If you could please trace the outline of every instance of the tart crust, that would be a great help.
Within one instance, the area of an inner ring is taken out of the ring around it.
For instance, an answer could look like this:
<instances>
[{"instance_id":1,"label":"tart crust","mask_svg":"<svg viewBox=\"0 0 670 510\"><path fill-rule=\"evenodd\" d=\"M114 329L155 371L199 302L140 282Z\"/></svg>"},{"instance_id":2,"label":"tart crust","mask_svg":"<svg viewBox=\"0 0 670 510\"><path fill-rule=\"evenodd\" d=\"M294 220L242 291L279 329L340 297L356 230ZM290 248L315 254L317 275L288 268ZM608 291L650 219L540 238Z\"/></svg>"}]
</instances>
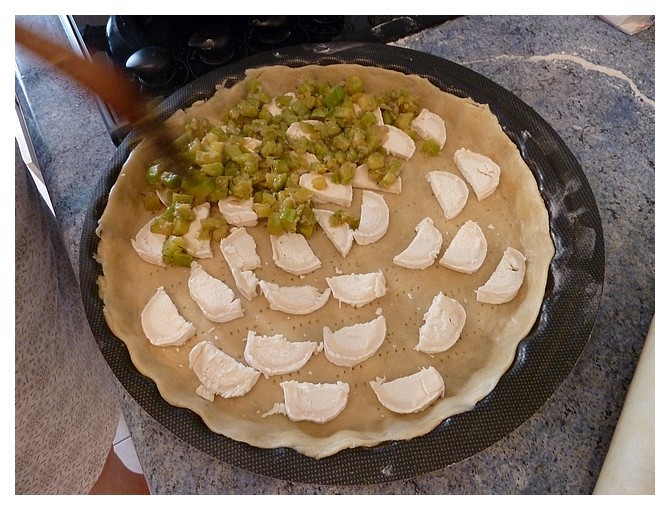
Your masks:
<instances>
[{"instance_id":1,"label":"tart crust","mask_svg":"<svg viewBox=\"0 0 670 510\"><path fill-rule=\"evenodd\" d=\"M285 94L306 78L335 83L353 74L362 77L366 90L380 94L392 88L404 89L419 97L420 105L444 118L448 140L436 158L418 151L402 166L403 193L383 195L391 212L388 233L374 245L355 245L344 259L320 228L308 242L322 262L320 269L300 278L274 267L269 235L263 223L248 230L255 240L263 265L256 270L257 278L283 285L309 285L326 290L326 277L339 274L383 271L388 289L384 296L358 309L332 300L312 314L298 316L272 310L261 294L250 301L243 298L244 317L219 325L206 319L188 294L189 268L156 266L143 261L132 248L131 239L154 214L144 210L140 194L148 189L143 176L153 157L143 143L132 152L112 190L98 230L101 239L98 255L104 274L99 281L106 321L116 336L127 345L134 365L140 372L155 381L163 398L172 405L188 408L199 414L212 431L261 448L290 447L312 458L326 457L346 448L375 445L388 440L408 439L428 433L448 417L469 410L492 390L513 361L518 344L531 329L540 310L554 249L549 230L548 214L536 181L514 143L507 137L489 107L442 91L423 78L375 67L341 64L292 68L278 66L249 70L247 78L259 78L272 97ZM357 366L349 368L332 365L321 352L296 373L260 379L250 392L240 398L206 400L195 394L200 382L187 363L190 348L207 339L241 363L248 330L264 335L284 334L292 339L320 340L324 325L333 329L373 320L380 309L387 321L387 338L374 356ZM467 219L482 224L490 250L481 268L473 274L461 274L436 264L419 271L393 265L392 257L406 247L418 222L429 215L444 236L446 246ZM431 170L445 170L459 175L452 156L461 147L486 155L501 167L500 183L494 194L480 202L472 195L458 216L446 221L424 175ZM349 401L342 413L327 423L294 422L281 414L265 414L284 398L279 383L289 380L317 383L347 382L350 386ZM445 395L422 412L404 416L390 411L380 405L369 383L379 377L393 380L431 365L444 377ZM139 317L144 306L160 285L166 287L182 315L196 327L196 335L180 348L152 346L143 333ZM468 318L457 343L445 353L430 355L414 350L424 315L438 291L461 302ZM487 281L507 246L515 247L527 257L525 281L513 301L498 306L476 302L475 290ZM175 113L168 122L177 134L189 116L215 118L223 106L237 102L244 94L244 81L231 88L220 87L211 99ZM213 246L214 258L199 260L203 268L235 289L234 279L217 246ZM355 189L351 212L359 215L362 189Z\"/></svg>"}]
</instances>

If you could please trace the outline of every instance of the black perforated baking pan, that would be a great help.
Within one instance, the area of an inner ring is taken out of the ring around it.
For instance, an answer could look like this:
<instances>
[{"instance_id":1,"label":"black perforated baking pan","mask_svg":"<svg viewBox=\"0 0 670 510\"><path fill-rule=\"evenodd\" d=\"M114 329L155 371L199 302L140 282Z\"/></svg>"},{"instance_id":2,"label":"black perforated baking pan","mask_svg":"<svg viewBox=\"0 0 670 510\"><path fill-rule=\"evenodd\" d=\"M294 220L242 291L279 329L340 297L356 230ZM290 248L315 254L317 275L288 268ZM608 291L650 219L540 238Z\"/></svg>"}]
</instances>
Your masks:
<instances>
[{"instance_id":1,"label":"black perforated baking pan","mask_svg":"<svg viewBox=\"0 0 670 510\"><path fill-rule=\"evenodd\" d=\"M556 249L540 314L532 330L519 345L515 361L491 393L470 411L448 418L430 433L411 440L390 442L371 448L353 448L319 460L302 455L290 448L262 449L232 440L209 430L199 416L192 411L171 406L160 395L155 384L135 369L124 344L111 333L104 319L96 281L102 269L94 260L99 240L95 233L98 221L106 205L108 194L136 141L136 133L131 133L118 148L96 189L84 222L80 254L80 278L85 308L93 333L106 360L121 384L146 412L169 431L190 445L226 463L259 474L280 479L317 484L371 484L409 478L441 469L486 449L514 430L540 409L567 376L580 356L590 336L598 309L603 286L605 259L602 225L596 203L588 182L577 160L554 130L531 108L511 93L487 78L460 65L429 54L387 45L363 43L331 43L294 47L257 55L219 69L192 82L159 105L160 118L167 118L176 110L213 95L216 85L226 80L231 84L243 79L246 69L279 64L294 67L310 64L352 63L380 67L423 76L444 91L488 105L499 120L505 132L516 144L535 177L549 212L551 233Z\"/></svg>"}]
</instances>

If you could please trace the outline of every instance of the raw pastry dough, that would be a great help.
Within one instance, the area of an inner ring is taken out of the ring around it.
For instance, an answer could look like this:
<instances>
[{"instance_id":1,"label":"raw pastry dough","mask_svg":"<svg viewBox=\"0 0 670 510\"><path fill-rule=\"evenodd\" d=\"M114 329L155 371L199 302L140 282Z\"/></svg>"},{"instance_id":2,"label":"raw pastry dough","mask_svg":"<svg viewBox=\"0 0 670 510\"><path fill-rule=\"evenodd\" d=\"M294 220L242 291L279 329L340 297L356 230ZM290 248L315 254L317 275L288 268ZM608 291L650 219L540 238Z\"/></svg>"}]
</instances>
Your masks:
<instances>
[{"instance_id":1,"label":"raw pastry dough","mask_svg":"<svg viewBox=\"0 0 670 510\"><path fill-rule=\"evenodd\" d=\"M196 411L212 431L262 448L291 447L315 458L331 455L345 448L376 445L384 441L408 439L428 433L449 416L469 410L489 393L514 360L517 345L533 326L543 299L553 248L546 209L534 178L515 145L505 134L489 107L443 92L423 78L374 67L350 65L279 67L248 70L248 77L259 78L271 97L287 94L306 78L335 83L352 74L361 77L367 90L381 95L392 88L405 90L419 98L420 105L444 119L447 133L446 145L435 158L417 149L411 159L403 162L402 193L384 193L391 220L386 234L373 245L355 245L344 259L319 228L309 242L322 267L303 277L288 274L274 266L269 236L263 223L247 230L253 236L263 265L253 271L259 280L285 286L307 285L326 290L325 278L342 274L384 273L388 291L374 302L357 308L340 303L332 297L322 307L307 315L292 315L271 309L267 300L259 296L245 303L245 316L223 325L205 319L187 293L188 268L153 266L140 258L129 242L153 214L144 210L140 195L147 190L144 174L153 157L142 143L131 155L113 189L100 223L99 257L104 273L100 283L105 317L111 329L127 346L137 370L154 380L167 403ZM324 325L332 330L372 320L380 307L387 321L387 338L371 358L352 368L331 364L324 355L315 355L296 373L259 379L247 396L209 402L195 394L200 382L188 365L188 351L199 342L209 340L241 363L248 330L263 335L283 334L291 338L320 339ZM394 265L391 258L407 246L419 221L430 215L441 233L455 232L465 219L486 225L496 222L496 235L489 238L487 258L475 275L461 274L435 264L423 270L409 270ZM426 173L437 169L459 174L452 157L462 147L490 155L501 169L499 186L486 200L469 199L456 220L446 220L431 192ZM294 422L281 414L264 414L284 398L280 383L291 380L333 384L340 380L350 385L348 404L337 417L325 423ZM444 396L419 413L405 416L390 412L379 403L368 382L380 377L390 381L432 365L444 378ZM181 349L152 346L143 333L140 321L141 310L159 286L167 288L185 319L193 323L197 333ZM434 296L441 292L463 304L468 319L457 343L446 352L433 355L415 351L420 326ZM513 244L528 258L525 279L516 297L506 304L492 305L476 302L475 291L494 270L505 248ZM169 122L177 134L189 117L214 117L225 105L236 103L244 95L244 82L227 89L221 87L212 99L176 112ZM235 289L234 279L219 249L212 258L199 260L203 268ZM357 214L362 190L355 188L351 209Z\"/></svg>"}]
</instances>

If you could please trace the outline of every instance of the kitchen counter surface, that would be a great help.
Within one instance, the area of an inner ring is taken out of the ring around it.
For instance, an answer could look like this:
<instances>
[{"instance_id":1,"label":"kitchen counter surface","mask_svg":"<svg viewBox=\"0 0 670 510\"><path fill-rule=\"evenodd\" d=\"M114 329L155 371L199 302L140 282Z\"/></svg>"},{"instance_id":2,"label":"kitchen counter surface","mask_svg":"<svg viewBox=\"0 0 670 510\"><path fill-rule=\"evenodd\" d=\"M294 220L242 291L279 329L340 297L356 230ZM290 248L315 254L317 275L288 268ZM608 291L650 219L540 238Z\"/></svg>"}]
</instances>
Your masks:
<instances>
[{"instance_id":1,"label":"kitchen counter surface","mask_svg":"<svg viewBox=\"0 0 670 510\"><path fill-rule=\"evenodd\" d=\"M335 486L294 483L259 476L214 459L178 439L148 415L119 385L118 391L128 426L152 494L590 494L595 486L655 310L655 28L629 36L595 16L476 16L459 18L393 43L399 46L434 54L475 70L513 92L552 125L578 159L590 183L601 215L605 241L606 271L601 305L590 340L573 370L546 404L520 427L488 449L445 469L407 480L364 486ZM115 149L93 99L85 92L17 48L17 94L28 107L29 128L76 274L83 217L99 176L106 167ZM66 42L58 16L20 17L40 32Z\"/></svg>"}]
</instances>

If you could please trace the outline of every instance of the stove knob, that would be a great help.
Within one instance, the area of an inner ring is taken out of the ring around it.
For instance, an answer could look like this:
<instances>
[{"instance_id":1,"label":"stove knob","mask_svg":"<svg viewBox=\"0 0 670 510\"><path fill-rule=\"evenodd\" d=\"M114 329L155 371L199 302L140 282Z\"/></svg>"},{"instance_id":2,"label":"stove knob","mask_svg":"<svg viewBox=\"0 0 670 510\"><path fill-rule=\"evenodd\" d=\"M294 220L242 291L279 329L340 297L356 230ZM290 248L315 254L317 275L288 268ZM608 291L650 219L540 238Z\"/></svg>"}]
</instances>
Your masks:
<instances>
[{"instance_id":1,"label":"stove knob","mask_svg":"<svg viewBox=\"0 0 670 510\"><path fill-rule=\"evenodd\" d=\"M251 18L248 23L258 40L266 44L278 44L289 38L291 34L288 16L261 16Z\"/></svg>"},{"instance_id":2,"label":"stove knob","mask_svg":"<svg viewBox=\"0 0 670 510\"><path fill-rule=\"evenodd\" d=\"M157 46L148 46L137 51L130 56L126 62L126 68L134 73L142 84L152 88L157 88L166 85L171 81L175 74L174 66L169 52L164 48Z\"/></svg>"},{"instance_id":3,"label":"stove knob","mask_svg":"<svg viewBox=\"0 0 670 510\"><path fill-rule=\"evenodd\" d=\"M194 48L203 62L210 65L222 65L229 61L234 55L236 45L231 32L226 26L208 25L192 34L188 42L189 47Z\"/></svg>"}]
</instances>

